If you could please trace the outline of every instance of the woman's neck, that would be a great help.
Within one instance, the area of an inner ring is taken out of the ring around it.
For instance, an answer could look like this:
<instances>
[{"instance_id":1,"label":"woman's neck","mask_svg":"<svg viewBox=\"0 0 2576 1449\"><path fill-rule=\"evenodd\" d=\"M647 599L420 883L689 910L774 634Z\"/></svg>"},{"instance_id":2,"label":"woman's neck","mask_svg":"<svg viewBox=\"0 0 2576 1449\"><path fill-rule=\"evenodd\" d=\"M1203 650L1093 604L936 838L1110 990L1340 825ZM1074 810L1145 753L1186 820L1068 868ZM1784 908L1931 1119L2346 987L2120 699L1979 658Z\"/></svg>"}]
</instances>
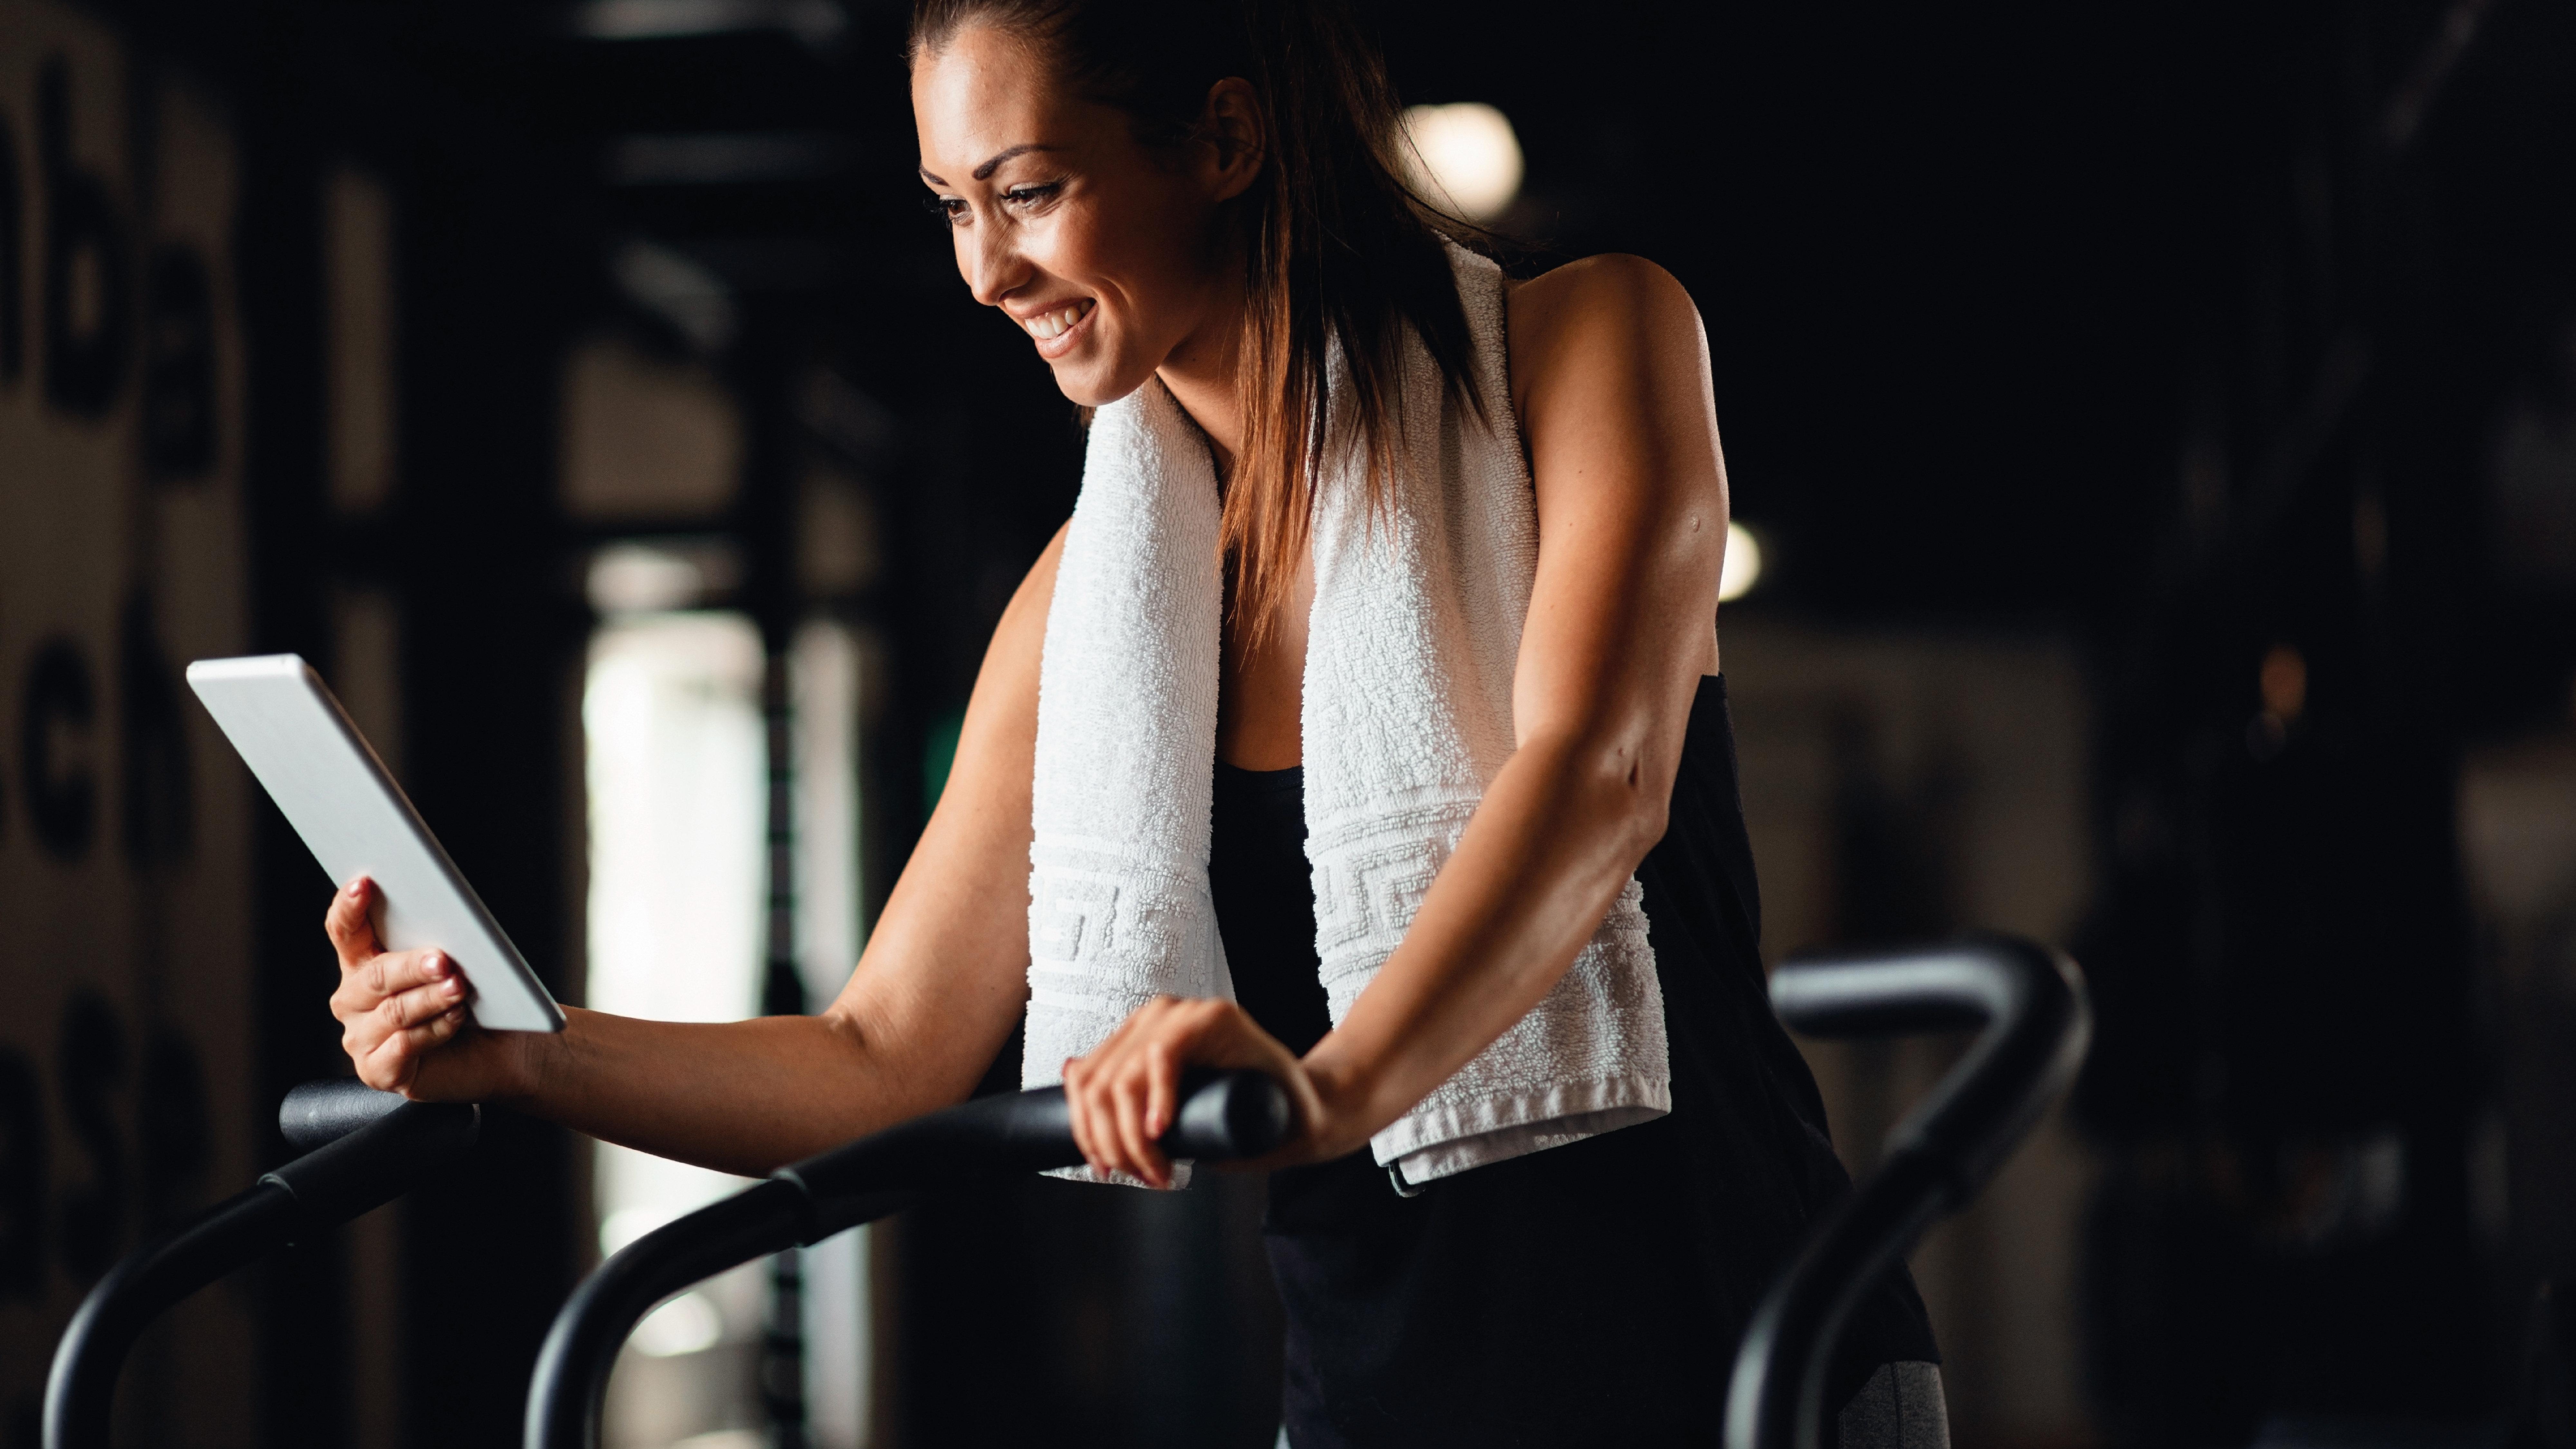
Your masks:
<instances>
[{"instance_id":1,"label":"woman's neck","mask_svg":"<svg viewBox=\"0 0 2576 1449\"><path fill-rule=\"evenodd\" d=\"M1208 310L1207 320L1172 349L1156 372L1173 398L1209 438L1220 478L1230 475L1241 446L1244 427L1237 370L1243 317L1242 294L1238 285Z\"/></svg>"}]
</instances>

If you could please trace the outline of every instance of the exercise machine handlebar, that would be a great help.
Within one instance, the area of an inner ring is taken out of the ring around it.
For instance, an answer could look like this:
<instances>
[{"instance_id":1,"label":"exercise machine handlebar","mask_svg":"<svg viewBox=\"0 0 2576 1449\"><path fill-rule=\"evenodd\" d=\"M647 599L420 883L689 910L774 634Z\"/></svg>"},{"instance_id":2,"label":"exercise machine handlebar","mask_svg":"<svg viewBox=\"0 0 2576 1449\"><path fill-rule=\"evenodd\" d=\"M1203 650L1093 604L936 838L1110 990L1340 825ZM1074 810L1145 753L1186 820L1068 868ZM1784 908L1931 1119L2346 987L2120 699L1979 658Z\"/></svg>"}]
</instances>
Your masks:
<instances>
[{"instance_id":1,"label":"exercise machine handlebar","mask_svg":"<svg viewBox=\"0 0 2576 1449\"><path fill-rule=\"evenodd\" d=\"M470 1105L417 1103L346 1080L313 1082L294 1088L280 1104L280 1132L304 1154L265 1175L251 1189L215 1206L121 1260L90 1292L63 1333L51 1366L43 1412L44 1449L107 1449L112 1402L119 1373L136 1337L161 1312L219 1278L281 1247L318 1235L391 1199L465 1155L479 1133L479 1109Z\"/></svg>"},{"instance_id":2,"label":"exercise machine handlebar","mask_svg":"<svg viewBox=\"0 0 2576 1449\"><path fill-rule=\"evenodd\" d=\"M1973 1046L1887 1138L1880 1166L1814 1234L1756 1311L1734 1363L1726 1412L1726 1449L1812 1449L1822 1442L1825 1381L1844 1322L1867 1289L1908 1252L1930 1224L1970 1202L2074 1078L2089 1045L2091 1017L2082 975L2071 959L2023 938L1982 934L1944 946L1814 957L1784 964L1771 979L1773 1009L1794 1030L1821 1037L1871 1037L1983 1028Z\"/></svg>"},{"instance_id":3,"label":"exercise machine handlebar","mask_svg":"<svg viewBox=\"0 0 2576 1449\"><path fill-rule=\"evenodd\" d=\"M408 1100L398 1093L378 1091L353 1078L330 1078L306 1082L289 1090L280 1103L277 1117L282 1137L299 1152L309 1152L336 1141L387 1116L404 1106Z\"/></svg>"},{"instance_id":4,"label":"exercise machine handlebar","mask_svg":"<svg viewBox=\"0 0 2576 1449\"><path fill-rule=\"evenodd\" d=\"M604 1391L618 1354L637 1322L660 1301L708 1277L769 1253L813 1243L899 1210L929 1192L1082 1163L1061 1087L986 1097L905 1123L781 1169L767 1181L650 1232L614 1255L578 1287L557 1316L539 1355L530 1391L524 1442L528 1449L596 1449ZM1257 1071L1190 1074L1175 1124L1160 1143L1173 1158L1212 1162L1259 1157L1286 1140L1294 1126L1291 1102L1277 1081Z\"/></svg>"}]
</instances>

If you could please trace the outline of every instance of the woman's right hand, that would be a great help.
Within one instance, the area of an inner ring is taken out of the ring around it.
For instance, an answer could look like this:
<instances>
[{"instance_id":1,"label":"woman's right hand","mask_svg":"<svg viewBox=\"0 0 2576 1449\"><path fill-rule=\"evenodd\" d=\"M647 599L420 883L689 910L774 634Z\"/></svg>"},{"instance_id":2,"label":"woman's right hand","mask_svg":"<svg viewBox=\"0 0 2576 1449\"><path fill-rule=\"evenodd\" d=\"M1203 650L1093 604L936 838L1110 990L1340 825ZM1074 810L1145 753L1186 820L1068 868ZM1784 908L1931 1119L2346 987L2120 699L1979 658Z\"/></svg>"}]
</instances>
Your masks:
<instances>
[{"instance_id":1,"label":"woman's right hand","mask_svg":"<svg viewBox=\"0 0 2576 1449\"><path fill-rule=\"evenodd\" d=\"M384 951L374 924L379 893L370 879L359 877L334 895L324 926L337 954L342 979L329 1004L343 1027L343 1046L366 1085L418 1100L477 1101L517 1094L524 1074L522 1033L494 1033L477 1027L469 1014L470 989L450 956L435 949Z\"/></svg>"}]
</instances>

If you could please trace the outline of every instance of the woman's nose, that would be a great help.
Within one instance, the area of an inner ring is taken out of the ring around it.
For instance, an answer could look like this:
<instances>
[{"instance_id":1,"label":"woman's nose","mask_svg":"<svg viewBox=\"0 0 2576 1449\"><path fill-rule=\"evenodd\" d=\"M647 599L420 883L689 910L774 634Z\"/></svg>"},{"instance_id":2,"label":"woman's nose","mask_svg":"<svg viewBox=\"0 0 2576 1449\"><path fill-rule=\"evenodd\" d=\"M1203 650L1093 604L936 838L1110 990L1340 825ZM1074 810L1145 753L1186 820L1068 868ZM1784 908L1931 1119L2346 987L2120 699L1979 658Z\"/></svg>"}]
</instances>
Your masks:
<instances>
[{"instance_id":1,"label":"woman's nose","mask_svg":"<svg viewBox=\"0 0 2576 1449\"><path fill-rule=\"evenodd\" d=\"M987 223L968 229L959 259L974 298L984 305L995 306L1027 280L1029 268L1015 248L1009 227Z\"/></svg>"}]
</instances>

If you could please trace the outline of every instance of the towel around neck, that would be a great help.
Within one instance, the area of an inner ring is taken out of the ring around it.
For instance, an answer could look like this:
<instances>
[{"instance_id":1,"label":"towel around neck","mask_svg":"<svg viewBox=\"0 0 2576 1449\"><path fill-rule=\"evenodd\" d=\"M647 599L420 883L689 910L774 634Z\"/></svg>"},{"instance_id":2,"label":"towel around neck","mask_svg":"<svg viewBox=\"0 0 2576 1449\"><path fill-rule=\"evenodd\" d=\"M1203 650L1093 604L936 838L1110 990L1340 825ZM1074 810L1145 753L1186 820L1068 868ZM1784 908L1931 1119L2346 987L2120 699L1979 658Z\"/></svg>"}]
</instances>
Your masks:
<instances>
[{"instance_id":1,"label":"towel around neck","mask_svg":"<svg viewBox=\"0 0 2576 1449\"><path fill-rule=\"evenodd\" d=\"M1025 1083L1045 1086L1155 995L1232 997L1207 881L1220 655L1219 490L1205 439L1158 381L1094 414L1081 493L1065 539L1044 640L1036 758ZM1503 277L1490 261L1453 249L1483 417L1451 397L1418 340L1407 351L1394 519L1369 517L1356 459L1328 460L1319 483L1312 542L1315 579L1301 725L1321 981L1338 1024L1398 943L1489 784L1515 747L1511 684L1537 563L1537 515L1507 385ZM1632 878L1557 987L1517 1024L1371 1142L1377 1160L1414 1184L1644 1121L1671 1109L1665 1021L1638 885ZM1327 383L1328 414L1344 392L1338 370Z\"/></svg>"}]
</instances>

